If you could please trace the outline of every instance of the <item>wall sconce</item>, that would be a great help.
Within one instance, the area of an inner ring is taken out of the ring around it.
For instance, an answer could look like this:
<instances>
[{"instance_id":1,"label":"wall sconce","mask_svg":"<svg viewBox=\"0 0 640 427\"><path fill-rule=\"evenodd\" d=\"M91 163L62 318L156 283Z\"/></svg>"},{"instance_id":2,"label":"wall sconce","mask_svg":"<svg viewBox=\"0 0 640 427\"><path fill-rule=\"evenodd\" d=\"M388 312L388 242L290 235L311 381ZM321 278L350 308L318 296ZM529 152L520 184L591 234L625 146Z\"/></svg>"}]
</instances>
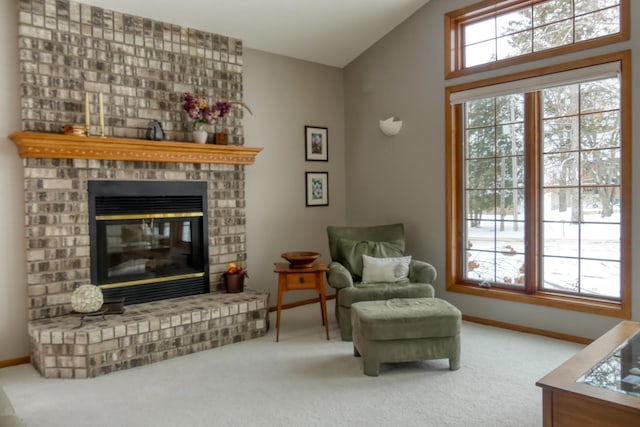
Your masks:
<instances>
[{"instance_id":1,"label":"wall sconce","mask_svg":"<svg viewBox=\"0 0 640 427\"><path fill-rule=\"evenodd\" d=\"M379 126L381 131L387 136L394 136L398 134L401 129L403 122L395 117L391 115L388 119L379 121Z\"/></svg>"}]
</instances>

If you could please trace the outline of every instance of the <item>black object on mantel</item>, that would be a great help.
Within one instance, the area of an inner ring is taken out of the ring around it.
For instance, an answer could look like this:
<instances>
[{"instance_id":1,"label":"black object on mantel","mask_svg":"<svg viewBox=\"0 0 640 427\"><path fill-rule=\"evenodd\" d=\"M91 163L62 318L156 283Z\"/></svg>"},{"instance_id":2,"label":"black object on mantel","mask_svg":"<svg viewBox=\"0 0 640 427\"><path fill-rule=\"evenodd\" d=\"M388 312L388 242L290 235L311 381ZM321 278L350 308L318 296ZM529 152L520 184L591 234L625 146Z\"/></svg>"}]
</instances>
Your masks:
<instances>
[{"instance_id":1,"label":"black object on mantel","mask_svg":"<svg viewBox=\"0 0 640 427\"><path fill-rule=\"evenodd\" d=\"M159 141L165 139L165 133L162 126L161 122L157 120L153 120L149 122L146 132L146 139Z\"/></svg>"}]
</instances>

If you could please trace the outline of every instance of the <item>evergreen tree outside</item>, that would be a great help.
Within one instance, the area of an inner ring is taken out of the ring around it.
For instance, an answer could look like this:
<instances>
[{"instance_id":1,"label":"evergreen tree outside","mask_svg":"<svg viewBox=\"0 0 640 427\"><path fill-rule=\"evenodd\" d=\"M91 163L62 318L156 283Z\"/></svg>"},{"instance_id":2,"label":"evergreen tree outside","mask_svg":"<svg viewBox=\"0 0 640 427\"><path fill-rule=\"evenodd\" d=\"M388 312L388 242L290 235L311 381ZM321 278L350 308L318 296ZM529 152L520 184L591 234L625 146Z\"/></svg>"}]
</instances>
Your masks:
<instances>
[{"instance_id":1,"label":"evergreen tree outside","mask_svg":"<svg viewBox=\"0 0 640 427\"><path fill-rule=\"evenodd\" d=\"M620 276L620 209L621 155L620 82L618 78L607 78L540 90L542 145L542 217L545 239L543 244L544 288L619 298L620 287L602 287L597 282ZM464 106L465 116L465 239L467 243L465 261L467 278L508 286L523 287L525 254L523 223L525 160L524 93L466 102ZM575 11L571 0L551 0L469 25L464 29L471 43L464 50L487 48L477 55L468 55L469 64L486 62L564 45L619 30L619 0L588 0L577 2ZM606 247L617 249L606 253L588 241L591 232L609 236L610 244ZM507 233L505 220L512 225ZM587 271L591 279L583 279ZM594 210L601 220L594 219Z\"/></svg>"}]
</instances>

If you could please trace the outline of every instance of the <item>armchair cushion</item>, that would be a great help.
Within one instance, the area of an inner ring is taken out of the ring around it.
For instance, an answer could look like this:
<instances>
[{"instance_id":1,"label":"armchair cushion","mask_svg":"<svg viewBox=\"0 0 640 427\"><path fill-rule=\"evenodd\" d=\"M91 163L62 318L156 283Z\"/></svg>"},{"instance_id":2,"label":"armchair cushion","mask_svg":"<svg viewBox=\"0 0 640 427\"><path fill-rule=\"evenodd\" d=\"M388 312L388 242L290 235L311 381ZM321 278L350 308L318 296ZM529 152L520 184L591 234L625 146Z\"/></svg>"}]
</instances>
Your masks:
<instances>
[{"instance_id":1,"label":"armchair cushion","mask_svg":"<svg viewBox=\"0 0 640 427\"><path fill-rule=\"evenodd\" d=\"M331 260L343 263L342 255L338 243L340 239L350 239L358 242L363 241L388 242L401 242L401 250L404 254L405 245L404 228L403 224L392 224L386 225L364 227L334 226L328 226L327 229Z\"/></svg>"},{"instance_id":2,"label":"armchair cushion","mask_svg":"<svg viewBox=\"0 0 640 427\"><path fill-rule=\"evenodd\" d=\"M367 284L357 283L352 287L341 289L339 299L337 303L340 307L349 309L354 302L384 300L395 298L411 298L434 297L434 289L431 284L417 283L402 283L398 284L390 283L381 283Z\"/></svg>"},{"instance_id":3,"label":"armchair cushion","mask_svg":"<svg viewBox=\"0 0 640 427\"><path fill-rule=\"evenodd\" d=\"M409 281L413 283L420 283L433 284L437 276L436 269L430 264L426 262L418 260L412 260L410 264Z\"/></svg>"},{"instance_id":4,"label":"armchair cushion","mask_svg":"<svg viewBox=\"0 0 640 427\"><path fill-rule=\"evenodd\" d=\"M371 257L367 255L363 255L363 266L362 283L372 283L381 282L385 283L408 282L409 266L411 260L411 256L397 257L381 258Z\"/></svg>"},{"instance_id":5,"label":"armchair cushion","mask_svg":"<svg viewBox=\"0 0 640 427\"><path fill-rule=\"evenodd\" d=\"M353 286L353 280L352 276L348 270L341 264L337 262L331 262L329 266L329 270L327 273L327 280L330 285L331 286L336 289L340 289Z\"/></svg>"},{"instance_id":6,"label":"armchair cushion","mask_svg":"<svg viewBox=\"0 0 640 427\"><path fill-rule=\"evenodd\" d=\"M351 273L354 277L358 278L362 277L363 271L363 255L380 258L400 257L404 255L403 250L403 241L388 241L354 240L341 237L338 241L339 258L341 262Z\"/></svg>"}]
</instances>

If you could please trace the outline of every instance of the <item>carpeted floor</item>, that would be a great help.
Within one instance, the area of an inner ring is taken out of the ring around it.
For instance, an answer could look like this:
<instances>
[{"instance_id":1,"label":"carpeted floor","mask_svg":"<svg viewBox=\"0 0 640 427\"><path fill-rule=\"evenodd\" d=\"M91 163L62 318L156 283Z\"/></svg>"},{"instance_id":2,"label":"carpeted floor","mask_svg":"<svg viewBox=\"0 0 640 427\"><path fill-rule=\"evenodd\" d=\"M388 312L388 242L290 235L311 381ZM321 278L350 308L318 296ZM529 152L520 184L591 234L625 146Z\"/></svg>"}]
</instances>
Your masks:
<instances>
[{"instance_id":1,"label":"carpeted floor","mask_svg":"<svg viewBox=\"0 0 640 427\"><path fill-rule=\"evenodd\" d=\"M42 378L29 364L0 369L0 383L7 393L18 413L30 427L173 426L335 426L507 426L522 427L542 425L541 390L534 385L537 380L584 347L577 344L470 323L463 321L461 369L449 372L447 360L382 365L379 377L364 377L360 358L353 357L352 343L340 341L338 328L331 313L330 320L331 341L325 340L318 305L311 305L283 311L280 343L275 343L275 314L271 313L271 331L264 337L96 378L83 380L49 380ZM333 314L333 300L327 310Z\"/></svg>"}]
</instances>

